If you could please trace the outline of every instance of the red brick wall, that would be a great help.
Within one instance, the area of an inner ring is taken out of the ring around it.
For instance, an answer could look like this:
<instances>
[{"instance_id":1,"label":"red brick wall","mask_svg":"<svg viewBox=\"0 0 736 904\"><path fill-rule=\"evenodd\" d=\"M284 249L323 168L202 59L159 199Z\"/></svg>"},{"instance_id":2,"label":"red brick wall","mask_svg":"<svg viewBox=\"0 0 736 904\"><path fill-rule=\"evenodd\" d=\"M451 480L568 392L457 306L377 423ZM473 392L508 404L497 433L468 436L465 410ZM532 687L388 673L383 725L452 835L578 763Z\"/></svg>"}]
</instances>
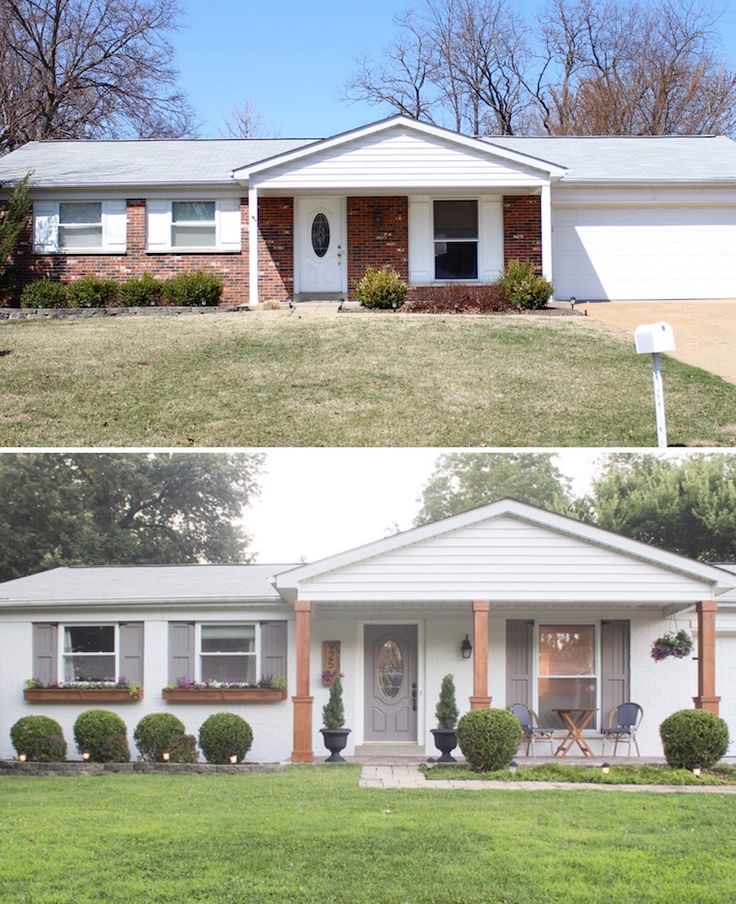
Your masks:
<instances>
[{"instance_id":1,"label":"red brick wall","mask_svg":"<svg viewBox=\"0 0 736 904\"><path fill-rule=\"evenodd\" d=\"M503 203L504 264L513 259L520 260L530 260L535 263L537 270L541 273L542 263L541 197L528 195L530 196L504 196Z\"/></svg>"},{"instance_id":2,"label":"red brick wall","mask_svg":"<svg viewBox=\"0 0 736 904\"><path fill-rule=\"evenodd\" d=\"M294 276L294 227L293 198L260 198L259 203L259 293L261 301L272 300L283 301L293 296Z\"/></svg>"},{"instance_id":3,"label":"red brick wall","mask_svg":"<svg viewBox=\"0 0 736 904\"><path fill-rule=\"evenodd\" d=\"M355 286L364 274L368 266L378 268L388 265L392 266L404 280L408 282L408 197L348 197L347 202L348 285L349 296L354 297Z\"/></svg>"},{"instance_id":4,"label":"red brick wall","mask_svg":"<svg viewBox=\"0 0 736 904\"><path fill-rule=\"evenodd\" d=\"M247 303L249 279L248 250L248 199L241 197L241 223L242 251L238 252L202 254L146 253L146 209L144 200L132 199L127 200L127 250L124 255L102 255L33 254L31 223L21 242L21 285L44 276L68 283L86 274L124 281L150 272L163 279L185 272L202 270L214 272L224 280L224 303ZM261 240L259 248L261 300L276 299L281 301L291 296L293 288L293 203L291 198L281 199L260 199L259 218Z\"/></svg>"}]
</instances>

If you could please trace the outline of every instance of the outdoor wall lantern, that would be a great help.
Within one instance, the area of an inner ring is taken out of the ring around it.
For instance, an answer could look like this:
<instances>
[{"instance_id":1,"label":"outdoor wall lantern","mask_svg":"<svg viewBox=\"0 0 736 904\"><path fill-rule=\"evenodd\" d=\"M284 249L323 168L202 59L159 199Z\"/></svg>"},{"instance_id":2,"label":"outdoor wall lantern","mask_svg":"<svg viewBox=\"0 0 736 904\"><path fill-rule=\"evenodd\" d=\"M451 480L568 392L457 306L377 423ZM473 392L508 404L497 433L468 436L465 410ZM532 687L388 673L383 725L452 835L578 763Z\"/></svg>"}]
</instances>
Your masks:
<instances>
[{"instance_id":1,"label":"outdoor wall lantern","mask_svg":"<svg viewBox=\"0 0 736 904\"><path fill-rule=\"evenodd\" d=\"M470 659L472 652L472 646L467 633L461 645L461 651L463 659Z\"/></svg>"},{"instance_id":2,"label":"outdoor wall lantern","mask_svg":"<svg viewBox=\"0 0 736 904\"><path fill-rule=\"evenodd\" d=\"M381 207L377 204L372 207L373 220L376 227L381 226L382 222L382 218L383 212Z\"/></svg>"}]
</instances>

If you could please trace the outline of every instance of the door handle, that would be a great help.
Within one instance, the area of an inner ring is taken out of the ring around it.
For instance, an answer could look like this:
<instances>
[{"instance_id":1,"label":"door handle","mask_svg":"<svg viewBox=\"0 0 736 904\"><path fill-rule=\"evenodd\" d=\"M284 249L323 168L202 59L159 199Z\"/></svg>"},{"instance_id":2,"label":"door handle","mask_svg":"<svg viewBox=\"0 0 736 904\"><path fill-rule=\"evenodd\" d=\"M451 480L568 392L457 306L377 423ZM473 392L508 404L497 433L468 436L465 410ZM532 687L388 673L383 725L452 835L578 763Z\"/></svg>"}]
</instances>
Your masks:
<instances>
[{"instance_id":1,"label":"door handle","mask_svg":"<svg viewBox=\"0 0 736 904\"><path fill-rule=\"evenodd\" d=\"M417 708L417 682L412 682L411 688L412 706L412 710L416 712Z\"/></svg>"},{"instance_id":2,"label":"door handle","mask_svg":"<svg viewBox=\"0 0 736 904\"><path fill-rule=\"evenodd\" d=\"M342 250L341 245L338 245L336 253L338 264L341 264L342 254Z\"/></svg>"}]
</instances>

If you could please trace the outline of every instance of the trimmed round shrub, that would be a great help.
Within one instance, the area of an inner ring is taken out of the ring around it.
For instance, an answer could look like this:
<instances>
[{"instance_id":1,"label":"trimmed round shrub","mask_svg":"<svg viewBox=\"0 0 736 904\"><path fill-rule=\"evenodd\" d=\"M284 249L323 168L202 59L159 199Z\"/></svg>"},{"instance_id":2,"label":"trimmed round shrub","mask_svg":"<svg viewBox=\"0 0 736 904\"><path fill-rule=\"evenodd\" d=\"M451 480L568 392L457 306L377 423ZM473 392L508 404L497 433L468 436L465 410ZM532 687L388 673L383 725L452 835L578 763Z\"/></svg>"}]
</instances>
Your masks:
<instances>
[{"instance_id":1,"label":"trimmed round shrub","mask_svg":"<svg viewBox=\"0 0 736 904\"><path fill-rule=\"evenodd\" d=\"M164 282L156 278L150 273L145 273L142 277L128 280L120 285L120 301L123 306L130 307L146 307L162 304L164 289Z\"/></svg>"},{"instance_id":2,"label":"trimmed round shrub","mask_svg":"<svg viewBox=\"0 0 736 904\"><path fill-rule=\"evenodd\" d=\"M510 260L497 283L504 289L509 302L524 309L540 309L546 307L547 303L553 292L553 285L537 272L533 263L529 261Z\"/></svg>"},{"instance_id":3,"label":"trimmed round shrub","mask_svg":"<svg viewBox=\"0 0 736 904\"><path fill-rule=\"evenodd\" d=\"M61 726L56 721L49 717L38 715L33 715L20 718L10 729L10 737L17 754L24 753L29 761L44 762L61 762L66 758L67 746Z\"/></svg>"},{"instance_id":4,"label":"trimmed round shrub","mask_svg":"<svg viewBox=\"0 0 736 904\"><path fill-rule=\"evenodd\" d=\"M192 273L182 273L165 281L163 288L164 299L165 303L176 306L215 306L219 304L224 286L222 279L214 274L204 271L197 271Z\"/></svg>"},{"instance_id":5,"label":"trimmed round shrub","mask_svg":"<svg viewBox=\"0 0 736 904\"><path fill-rule=\"evenodd\" d=\"M172 739L183 736L185 729L184 724L174 714L163 712L165 713L154 713L144 716L136 726L133 737L139 752L145 761L154 762L162 761L162 753L166 751L171 752L171 745Z\"/></svg>"},{"instance_id":6,"label":"trimmed round shrub","mask_svg":"<svg viewBox=\"0 0 736 904\"><path fill-rule=\"evenodd\" d=\"M388 266L377 270L371 267L367 268L363 277L356 286L356 295L361 305L366 308L377 309L389 309L401 307L407 299L408 288L406 284L392 267Z\"/></svg>"},{"instance_id":7,"label":"trimmed round shrub","mask_svg":"<svg viewBox=\"0 0 736 904\"><path fill-rule=\"evenodd\" d=\"M90 276L86 276L70 283L67 288L68 306L76 308L100 308L115 305L118 301L120 290L120 286L115 280Z\"/></svg>"},{"instance_id":8,"label":"trimmed round shrub","mask_svg":"<svg viewBox=\"0 0 736 904\"><path fill-rule=\"evenodd\" d=\"M20 303L22 308L64 308L68 305L66 285L47 278L31 281L22 290Z\"/></svg>"},{"instance_id":9,"label":"trimmed round shrub","mask_svg":"<svg viewBox=\"0 0 736 904\"><path fill-rule=\"evenodd\" d=\"M479 709L468 712L460 719L457 729L458 743L463 754L470 766L477 771L491 771L505 768L511 762L517 751L522 738L522 729L517 719L508 711L497 709Z\"/></svg>"},{"instance_id":10,"label":"trimmed round shrub","mask_svg":"<svg viewBox=\"0 0 736 904\"><path fill-rule=\"evenodd\" d=\"M170 761L176 763L196 763L198 759L196 741L195 735L181 734L171 738L169 747Z\"/></svg>"},{"instance_id":11,"label":"trimmed round shrub","mask_svg":"<svg viewBox=\"0 0 736 904\"><path fill-rule=\"evenodd\" d=\"M729 733L727 723L713 713L703 710L689 709L675 712L662 722L659 730L667 763L674 768L692 769L697 763L704 768L712 766L726 754L729 744Z\"/></svg>"},{"instance_id":12,"label":"trimmed round shrub","mask_svg":"<svg viewBox=\"0 0 736 904\"><path fill-rule=\"evenodd\" d=\"M212 714L202 725L199 732L199 744L203 754L208 762L218 764L229 763L232 755L236 756L238 762L245 758L252 745L253 735L251 727L243 718L236 714L225 712Z\"/></svg>"},{"instance_id":13,"label":"trimmed round shrub","mask_svg":"<svg viewBox=\"0 0 736 904\"><path fill-rule=\"evenodd\" d=\"M79 753L88 752L92 761L99 762L126 762L130 760L130 754L125 723L119 716L111 711L96 709L82 712L74 723L74 737Z\"/></svg>"}]
</instances>

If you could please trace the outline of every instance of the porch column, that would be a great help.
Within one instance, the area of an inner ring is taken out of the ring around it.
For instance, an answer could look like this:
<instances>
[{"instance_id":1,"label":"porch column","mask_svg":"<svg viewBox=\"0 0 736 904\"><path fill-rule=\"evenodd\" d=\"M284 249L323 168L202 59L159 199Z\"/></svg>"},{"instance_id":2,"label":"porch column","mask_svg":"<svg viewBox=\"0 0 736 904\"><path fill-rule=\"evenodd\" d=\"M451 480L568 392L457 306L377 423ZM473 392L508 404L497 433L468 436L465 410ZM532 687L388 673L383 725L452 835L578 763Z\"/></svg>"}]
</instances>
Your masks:
<instances>
[{"instance_id":1,"label":"porch column","mask_svg":"<svg viewBox=\"0 0 736 904\"><path fill-rule=\"evenodd\" d=\"M297 600L294 604L296 627L296 694L292 697L293 705L293 750L291 756L293 762L313 762L312 737L312 712L313 698L310 694L310 635L312 606L310 601Z\"/></svg>"},{"instance_id":2,"label":"porch column","mask_svg":"<svg viewBox=\"0 0 736 904\"><path fill-rule=\"evenodd\" d=\"M720 696L716 696L715 675L715 625L717 606L715 599L698 602L696 608L698 629L698 694L694 699L695 708L706 710L718 715L719 711Z\"/></svg>"},{"instance_id":3,"label":"porch column","mask_svg":"<svg viewBox=\"0 0 736 904\"><path fill-rule=\"evenodd\" d=\"M491 698L488 694L488 634L489 614L491 602L487 600L474 600L473 604L474 632L473 645L473 694L470 698L471 709L490 708Z\"/></svg>"},{"instance_id":4,"label":"porch column","mask_svg":"<svg viewBox=\"0 0 736 904\"><path fill-rule=\"evenodd\" d=\"M545 279L552 282L552 233L551 210L551 193L550 184L542 185L541 192L541 229L542 273Z\"/></svg>"},{"instance_id":5,"label":"porch column","mask_svg":"<svg viewBox=\"0 0 736 904\"><path fill-rule=\"evenodd\" d=\"M258 188L250 185L248 195L248 244L249 266L249 297L248 306L252 308L259 304L259 234L258 211Z\"/></svg>"}]
</instances>

